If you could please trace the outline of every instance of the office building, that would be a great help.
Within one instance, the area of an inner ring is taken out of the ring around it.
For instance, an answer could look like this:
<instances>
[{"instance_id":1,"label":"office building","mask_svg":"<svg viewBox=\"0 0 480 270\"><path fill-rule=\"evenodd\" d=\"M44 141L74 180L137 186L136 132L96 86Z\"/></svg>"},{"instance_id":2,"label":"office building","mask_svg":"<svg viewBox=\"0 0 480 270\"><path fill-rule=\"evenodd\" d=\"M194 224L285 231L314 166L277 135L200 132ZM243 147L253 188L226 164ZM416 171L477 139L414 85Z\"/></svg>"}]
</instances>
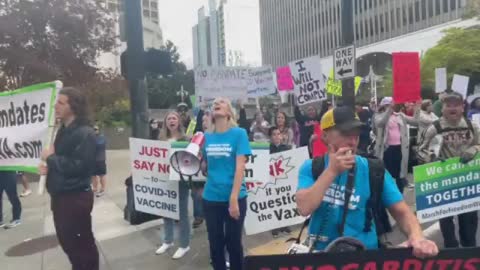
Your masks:
<instances>
[{"instance_id":1,"label":"office building","mask_svg":"<svg viewBox=\"0 0 480 270\"><path fill-rule=\"evenodd\" d=\"M261 64L261 54L258 0L222 0L217 4L216 0L209 0L209 6L208 15L205 7L200 8L198 12L198 23L192 29L194 67L199 66L257 66Z\"/></svg>"},{"instance_id":2,"label":"office building","mask_svg":"<svg viewBox=\"0 0 480 270\"><path fill-rule=\"evenodd\" d=\"M276 67L298 59L317 54L324 58L332 55L334 49L341 46L341 0L260 0L260 18L262 57L263 64L271 64ZM461 19L465 11L466 0L353 0L354 42L358 48L376 44L409 34L415 35L418 31L431 29ZM422 35L418 34L417 40L422 40ZM403 50L400 46L397 50Z\"/></svg>"},{"instance_id":3,"label":"office building","mask_svg":"<svg viewBox=\"0 0 480 270\"><path fill-rule=\"evenodd\" d=\"M160 49L164 44L162 31L159 22L159 13L158 0L142 0L142 17L143 31L144 47L146 51L151 48ZM123 4L123 0L96 0L105 5L104 7L118 18L118 23L115 27L120 39L117 43L121 44L115 49L116 51L112 53L102 54L98 60L99 66L107 68L112 68L118 71L120 70L120 55L126 48L124 28L125 18L123 12L124 8Z\"/></svg>"}]
</instances>

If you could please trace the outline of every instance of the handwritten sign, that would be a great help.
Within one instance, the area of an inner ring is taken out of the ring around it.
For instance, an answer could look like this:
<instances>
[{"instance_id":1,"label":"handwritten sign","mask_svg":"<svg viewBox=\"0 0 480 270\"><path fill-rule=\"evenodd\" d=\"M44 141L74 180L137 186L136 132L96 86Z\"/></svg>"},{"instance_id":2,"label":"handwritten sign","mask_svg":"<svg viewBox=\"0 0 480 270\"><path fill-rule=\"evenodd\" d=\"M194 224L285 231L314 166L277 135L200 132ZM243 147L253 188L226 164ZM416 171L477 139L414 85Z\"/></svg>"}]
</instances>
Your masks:
<instances>
[{"instance_id":1,"label":"handwritten sign","mask_svg":"<svg viewBox=\"0 0 480 270\"><path fill-rule=\"evenodd\" d=\"M247 93L249 97L261 97L270 95L276 93L275 81L274 80L274 75L272 72L272 66L264 66L266 67L261 67L249 70L249 74L250 80L248 86Z\"/></svg>"},{"instance_id":2,"label":"handwritten sign","mask_svg":"<svg viewBox=\"0 0 480 270\"><path fill-rule=\"evenodd\" d=\"M206 102L210 102L217 97L226 97L232 100L244 100L247 95L247 90L250 79L249 72L252 68L244 67L203 67L195 69L195 94L199 103Z\"/></svg>"},{"instance_id":3,"label":"handwritten sign","mask_svg":"<svg viewBox=\"0 0 480 270\"><path fill-rule=\"evenodd\" d=\"M452 85L452 90L453 90L459 93L465 98L467 97L467 96L469 81L470 78L468 76L464 76L456 74L455 73L453 78Z\"/></svg>"},{"instance_id":4,"label":"handwritten sign","mask_svg":"<svg viewBox=\"0 0 480 270\"><path fill-rule=\"evenodd\" d=\"M130 138L130 149L131 169L133 181L133 185L135 205L136 210L143 212L179 220L178 197L178 181L169 181L170 173L170 164L169 159L170 153L170 143L161 141Z\"/></svg>"},{"instance_id":5,"label":"handwritten sign","mask_svg":"<svg viewBox=\"0 0 480 270\"><path fill-rule=\"evenodd\" d=\"M335 80L334 75L334 71L332 68L329 76L327 81L326 86L327 93L338 96L342 96L342 81L338 80ZM355 86L355 95L357 94L362 81L362 77L356 76L354 80Z\"/></svg>"},{"instance_id":6,"label":"handwritten sign","mask_svg":"<svg viewBox=\"0 0 480 270\"><path fill-rule=\"evenodd\" d=\"M435 92L438 93L445 92L443 91L447 90L447 69L445 68L436 68L435 71Z\"/></svg>"},{"instance_id":7,"label":"handwritten sign","mask_svg":"<svg viewBox=\"0 0 480 270\"><path fill-rule=\"evenodd\" d=\"M320 101L325 100L327 97L325 89L325 82L323 77L321 65L319 56L314 56L289 63L289 66L293 76L294 82L294 87L297 104L301 106Z\"/></svg>"},{"instance_id":8,"label":"handwritten sign","mask_svg":"<svg viewBox=\"0 0 480 270\"><path fill-rule=\"evenodd\" d=\"M294 84L290 68L289 66L283 66L276 69L278 90L281 91L290 91L294 89Z\"/></svg>"},{"instance_id":9,"label":"handwritten sign","mask_svg":"<svg viewBox=\"0 0 480 270\"><path fill-rule=\"evenodd\" d=\"M399 53L392 53L393 77L393 98L396 103L415 102L421 99L420 64L419 56L417 52L403 52Z\"/></svg>"}]
</instances>

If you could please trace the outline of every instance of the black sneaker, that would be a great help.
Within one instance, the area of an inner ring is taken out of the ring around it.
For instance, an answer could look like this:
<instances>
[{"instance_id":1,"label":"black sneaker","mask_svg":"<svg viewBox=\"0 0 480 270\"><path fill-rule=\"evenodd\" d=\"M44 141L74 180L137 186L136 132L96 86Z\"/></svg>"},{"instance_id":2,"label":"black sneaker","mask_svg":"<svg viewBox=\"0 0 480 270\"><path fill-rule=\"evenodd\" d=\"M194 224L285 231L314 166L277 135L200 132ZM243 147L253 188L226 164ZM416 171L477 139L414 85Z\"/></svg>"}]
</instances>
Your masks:
<instances>
[{"instance_id":1,"label":"black sneaker","mask_svg":"<svg viewBox=\"0 0 480 270\"><path fill-rule=\"evenodd\" d=\"M279 233L278 230L274 230L270 233L272 233L272 237L274 238L278 238L279 237Z\"/></svg>"},{"instance_id":2,"label":"black sneaker","mask_svg":"<svg viewBox=\"0 0 480 270\"><path fill-rule=\"evenodd\" d=\"M291 234L291 229L288 227L286 227L282 229L282 233L283 232L287 234Z\"/></svg>"}]
</instances>

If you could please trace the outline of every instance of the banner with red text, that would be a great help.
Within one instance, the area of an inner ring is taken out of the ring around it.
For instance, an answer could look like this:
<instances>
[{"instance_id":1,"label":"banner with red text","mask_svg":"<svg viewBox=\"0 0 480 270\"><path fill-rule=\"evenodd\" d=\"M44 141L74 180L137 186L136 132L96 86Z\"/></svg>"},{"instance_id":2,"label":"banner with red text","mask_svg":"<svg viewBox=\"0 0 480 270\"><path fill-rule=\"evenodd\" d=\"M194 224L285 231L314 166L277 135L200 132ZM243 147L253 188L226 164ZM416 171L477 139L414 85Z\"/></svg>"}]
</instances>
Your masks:
<instances>
[{"instance_id":1,"label":"banner with red text","mask_svg":"<svg viewBox=\"0 0 480 270\"><path fill-rule=\"evenodd\" d=\"M298 180L298 172L303 163L309 159L308 149L303 147L283 152L269 155L269 161L268 170L264 169L262 170L269 172L269 179L262 183L258 183L254 186L248 189L247 211L245 222L245 230L247 235L255 234L275 229L298 224L304 222L305 218L299 215L296 204L295 196Z\"/></svg>"},{"instance_id":2,"label":"banner with red text","mask_svg":"<svg viewBox=\"0 0 480 270\"><path fill-rule=\"evenodd\" d=\"M393 69L392 73L393 81L393 98L395 103L415 102L422 99L421 98L420 64L419 56L417 52L401 52L397 53L392 53L392 63Z\"/></svg>"},{"instance_id":3,"label":"banner with red text","mask_svg":"<svg viewBox=\"0 0 480 270\"><path fill-rule=\"evenodd\" d=\"M437 256L430 258L421 259L414 257L412 249L402 248L363 251L338 253L318 253L304 254L257 256L247 256L245 259L245 269L252 270L359 270L476 270L480 269L480 248L449 249L441 250Z\"/></svg>"},{"instance_id":4,"label":"banner with red text","mask_svg":"<svg viewBox=\"0 0 480 270\"><path fill-rule=\"evenodd\" d=\"M170 177L170 143L156 140L150 140L130 138L130 151L131 167L135 205L135 209L138 211L179 220L178 181L169 181Z\"/></svg>"}]
</instances>

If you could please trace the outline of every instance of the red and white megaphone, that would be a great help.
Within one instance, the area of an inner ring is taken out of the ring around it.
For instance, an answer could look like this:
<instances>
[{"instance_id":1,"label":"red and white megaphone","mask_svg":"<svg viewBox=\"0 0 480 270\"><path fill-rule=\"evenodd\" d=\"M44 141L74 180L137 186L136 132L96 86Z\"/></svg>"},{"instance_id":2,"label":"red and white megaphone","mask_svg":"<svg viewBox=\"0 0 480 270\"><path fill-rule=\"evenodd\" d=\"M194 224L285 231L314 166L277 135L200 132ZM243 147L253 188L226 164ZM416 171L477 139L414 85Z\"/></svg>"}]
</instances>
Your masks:
<instances>
[{"instance_id":1,"label":"red and white megaphone","mask_svg":"<svg viewBox=\"0 0 480 270\"><path fill-rule=\"evenodd\" d=\"M201 164L200 152L205 140L202 132L195 133L186 149L175 152L171 157L170 160L171 167L178 173L182 175L188 176L192 176L197 174L200 170Z\"/></svg>"}]
</instances>

